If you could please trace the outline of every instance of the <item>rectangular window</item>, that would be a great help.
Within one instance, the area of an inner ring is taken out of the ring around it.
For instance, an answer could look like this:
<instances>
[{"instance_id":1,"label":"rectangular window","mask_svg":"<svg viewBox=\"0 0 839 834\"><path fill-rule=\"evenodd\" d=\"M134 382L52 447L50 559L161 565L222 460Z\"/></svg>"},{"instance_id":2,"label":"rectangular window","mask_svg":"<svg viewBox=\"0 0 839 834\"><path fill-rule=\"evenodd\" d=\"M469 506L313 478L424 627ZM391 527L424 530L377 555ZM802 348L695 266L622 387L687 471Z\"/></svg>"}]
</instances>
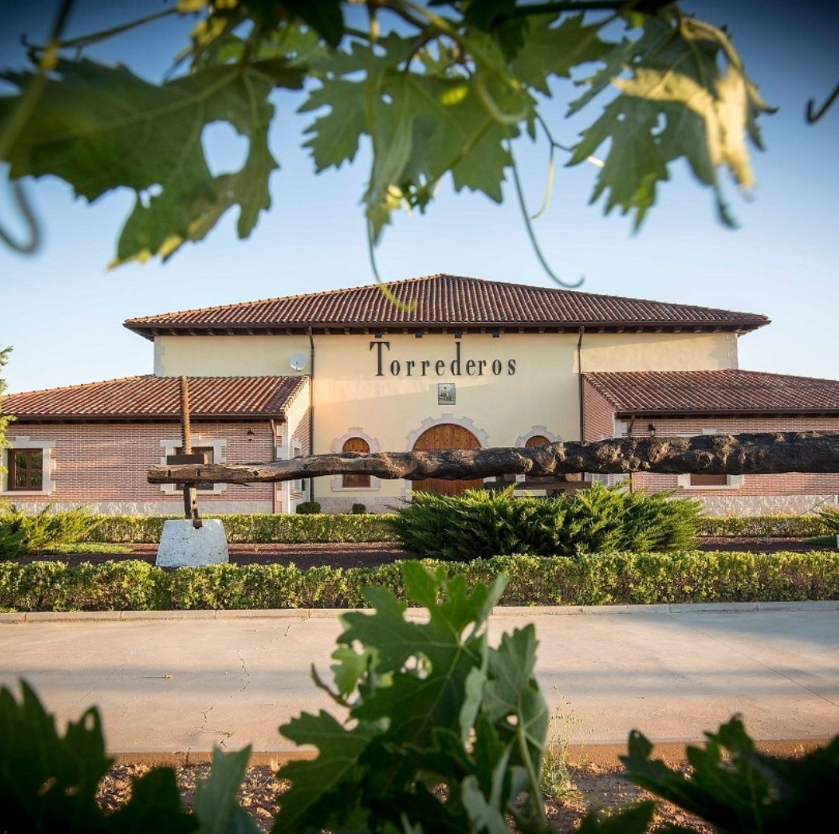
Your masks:
<instances>
[{"instance_id":1,"label":"rectangular window","mask_svg":"<svg viewBox=\"0 0 839 834\"><path fill-rule=\"evenodd\" d=\"M728 486L728 476L724 474L690 474L690 486Z\"/></svg>"},{"instance_id":2,"label":"rectangular window","mask_svg":"<svg viewBox=\"0 0 839 834\"><path fill-rule=\"evenodd\" d=\"M214 463L214 451L213 447L199 447L194 446L192 449L192 454L203 454L204 458L204 463L209 464ZM214 483L203 483L198 483L195 487L200 491L214 491ZM174 454L184 454L183 447L179 446L174 448ZM181 490L184 488L184 484L177 484L176 489Z\"/></svg>"},{"instance_id":3,"label":"rectangular window","mask_svg":"<svg viewBox=\"0 0 839 834\"><path fill-rule=\"evenodd\" d=\"M8 490L13 491L41 491L43 487L43 449L8 449Z\"/></svg>"}]
</instances>

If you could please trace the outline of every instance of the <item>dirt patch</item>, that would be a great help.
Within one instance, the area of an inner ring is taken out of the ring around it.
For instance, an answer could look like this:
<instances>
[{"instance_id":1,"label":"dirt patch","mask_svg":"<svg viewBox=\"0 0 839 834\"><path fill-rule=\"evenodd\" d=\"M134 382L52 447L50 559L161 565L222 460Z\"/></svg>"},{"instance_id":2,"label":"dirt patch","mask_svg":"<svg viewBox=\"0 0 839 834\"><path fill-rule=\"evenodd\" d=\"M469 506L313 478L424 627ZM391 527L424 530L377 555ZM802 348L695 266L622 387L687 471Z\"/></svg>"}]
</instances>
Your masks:
<instances>
[{"instance_id":1,"label":"dirt patch","mask_svg":"<svg viewBox=\"0 0 839 834\"><path fill-rule=\"evenodd\" d=\"M348 568L361 567L372 567L412 557L393 543L367 543L339 543L291 544L277 543L255 544L233 544L229 546L230 562L237 565L262 564L296 565L301 569L324 566ZM836 551L835 546L824 544L808 544L804 539L786 538L741 538L709 537L699 539L696 548L701 551L778 552ZM157 550L157 544L135 544L129 554L63 554L59 556L31 556L16 560L22 564L41 560L61 561L73 566L85 563L99 563L107 561L140 560L153 564Z\"/></svg>"},{"instance_id":2,"label":"dirt patch","mask_svg":"<svg viewBox=\"0 0 839 834\"><path fill-rule=\"evenodd\" d=\"M561 799L545 802L545 810L552 828L563 834L574 831L581 817L591 810L609 811L621 805L649 798L648 793L626 781L618 767L587 765L581 767L573 776L573 783ZM243 785L239 793L239 803L252 815L261 831L270 831L273 817L277 810L276 798L284 786L276 777L274 769L266 766L248 767ZM122 765L113 767L101 784L98 798L103 808L110 811L119 807L129 799L131 788L131 780L147 772L148 768L140 765ZM692 825L696 831L710 833L711 829L674 806L661 802L653 828L657 829L667 825ZM186 806L192 808L196 781L207 777L209 768L206 764L176 768L178 785Z\"/></svg>"}]
</instances>

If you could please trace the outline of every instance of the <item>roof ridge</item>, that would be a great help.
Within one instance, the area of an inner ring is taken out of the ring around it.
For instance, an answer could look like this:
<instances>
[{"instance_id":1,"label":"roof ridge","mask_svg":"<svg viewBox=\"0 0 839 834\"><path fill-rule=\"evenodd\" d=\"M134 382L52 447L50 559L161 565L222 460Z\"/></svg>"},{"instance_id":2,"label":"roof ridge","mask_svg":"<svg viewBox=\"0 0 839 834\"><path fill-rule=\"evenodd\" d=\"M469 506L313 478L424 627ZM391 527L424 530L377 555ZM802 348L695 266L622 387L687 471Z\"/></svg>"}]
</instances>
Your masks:
<instances>
[{"instance_id":1,"label":"roof ridge","mask_svg":"<svg viewBox=\"0 0 839 834\"><path fill-rule=\"evenodd\" d=\"M108 383L120 382L124 382L148 378L153 378L157 375L151 374L139 374L131 376L101 380L64 386L57 386L3 394L3 399L10 397L31 394L49 393L53 392L70 390L89 386L104 385Z\"/></svg>"},{"instance_id":2,"label":"roof ridge","mask_svg":"<svg viewBox=\"0 0 839 834\"><path fill-rule=\"evenodd\" d=\"M58 386L50 388L36 389L3 394L3 400L12 397L39 394L46 394L89 387L102 386L112 383L127 382L146 379L177 380L183 375L167 376L152 374L142 374L96 381L65 386ZM212 380L282 380L295 378L306 379L308 375L286 374L288 375L244 375L222 376L187 375L189 381L205 379Z\"/></svg>"},{"instance_id":3,"label":"roof ridge","mask_svg":"<svg viewBox=\"0 0 839 834\"><path fill-rule=\"evenodd\" d=\"M718 374L722 373L751 374L791 379L806 380L839 384L839 380L822 377L816 377L805 375L781 373L751 369L735 368L721 368L715 369L667 370L613 371L593 371L583 372L583 376L591 377L602 376L668 374Z\"/></svg>"},{"instance_id":4,"label":"roof ridge","mask_svg":"<svg viewBox=\"0 0 839 834\"><path fill-rule=\"evenodd\" d=\"M233 307L239 307L281 301L292 300L314 296L334 295L339 293L350 292L397 284L403 284L447 277L462 277L448 275L444 273L434 273L429 275L371 283L349 287L337 288L256 299L248 301L229 303L204 307L183 309L145 316L126 319L124 324L137 323L163 316L170 316L188 313L212 311Z\"/></svg>"}]
</instances>

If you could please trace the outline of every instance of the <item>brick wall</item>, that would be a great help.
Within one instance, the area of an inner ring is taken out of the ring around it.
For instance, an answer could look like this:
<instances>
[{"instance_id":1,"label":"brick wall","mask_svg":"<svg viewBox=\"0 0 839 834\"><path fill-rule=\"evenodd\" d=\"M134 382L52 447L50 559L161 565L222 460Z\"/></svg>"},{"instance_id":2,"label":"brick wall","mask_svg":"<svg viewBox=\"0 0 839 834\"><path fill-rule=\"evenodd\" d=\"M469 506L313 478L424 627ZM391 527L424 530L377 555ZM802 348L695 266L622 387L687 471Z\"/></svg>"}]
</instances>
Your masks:
<instances>
[{"instance_id":1,"label":"brick wall","mask_svg":"<svg viewBox=\"0 0 839 834\"><path fill-rule=\"evenodd\" d=\"M610 403L598 392L591 385L588 381L583 381L584 441L596 441L612 437L614 433L614 410Z\"/></svg>"},{"instance_id":2,"label":"brick wall","mask_svg":"<svg viewBox=\"0 0 839 834\"><path fill-rule=\"evenodd\" d=\"M167 494L161 488L146 481L147 467L160 463L165 451L159 442L179 437L180 427L174 423L108 424L28 424L15 421L7 435L12 443L16 437L53 441L54 489L49 495L23 495L8 491L2 497L20 506L35 508L52 502L60 507L89 505L100 511L112 513L178 514L182 507L182 493ZM246 462L269 461L272 456L272 436L268 421L223 423L193 423L193 446L200 446L204 440L222 439L226 441L223 453L225 462ZM220 492L198 492L199 508L205 512L271 512L272 484L255 484L250 486L228 485ZM255 432L250 438L247 433L250 428Z\"/></svg>"},{"instance_id":3,"label":"brick wall","mask_svg":"<svg viewBox=\"0 0 839 834\"><path fill-rule=\"evenodd\" d=\"M685 495L700 498L710 506L725 507L735 496L746 498L808 496L801 501L765 501L762 506L778 509L785 507L794 512L802 511L812 504L839 493L839 474L790 473L774 475L745 475L741 486L735 488L678 490ZM787 417L765 418L697 418L637 419L632 431L632 436L647 436L649 423L654 423L657 437L701 434L703 430L714 429L720 434L733 434L750 432L805 431L839 432L839 418L830 417L797 418ZM632 483L656 491L678 488L677 475L657 475L635 474ZM761 506L761 502L751 502L755 506ZM726 499L714 501L709 499Z\"/></svg>"}]
</instances>

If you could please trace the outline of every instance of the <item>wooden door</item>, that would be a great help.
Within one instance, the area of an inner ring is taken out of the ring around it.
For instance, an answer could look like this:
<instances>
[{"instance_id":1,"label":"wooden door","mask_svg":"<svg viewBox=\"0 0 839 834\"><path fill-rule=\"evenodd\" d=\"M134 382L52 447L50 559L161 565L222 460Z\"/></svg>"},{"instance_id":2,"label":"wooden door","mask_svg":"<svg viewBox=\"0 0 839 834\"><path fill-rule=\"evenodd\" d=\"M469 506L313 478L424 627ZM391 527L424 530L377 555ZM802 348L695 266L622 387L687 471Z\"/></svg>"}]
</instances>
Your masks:
<instances>
[{"instance_id":1,"label":"wooden door","mask_svg":"<svg viewBox=\"0 0 839 834\"><path fill-rule=\"evenodd\" d=\"M442 424L430 428L419 437L413 447L414 451L439 451L455 449L480 449L480 443L474 435L463 427L453 424ZM428 479L412 482L412 490L452 496L458 495L467 490L479 488L483 486L483 478L467 480Z\"/></svg>"}]
</instances>

